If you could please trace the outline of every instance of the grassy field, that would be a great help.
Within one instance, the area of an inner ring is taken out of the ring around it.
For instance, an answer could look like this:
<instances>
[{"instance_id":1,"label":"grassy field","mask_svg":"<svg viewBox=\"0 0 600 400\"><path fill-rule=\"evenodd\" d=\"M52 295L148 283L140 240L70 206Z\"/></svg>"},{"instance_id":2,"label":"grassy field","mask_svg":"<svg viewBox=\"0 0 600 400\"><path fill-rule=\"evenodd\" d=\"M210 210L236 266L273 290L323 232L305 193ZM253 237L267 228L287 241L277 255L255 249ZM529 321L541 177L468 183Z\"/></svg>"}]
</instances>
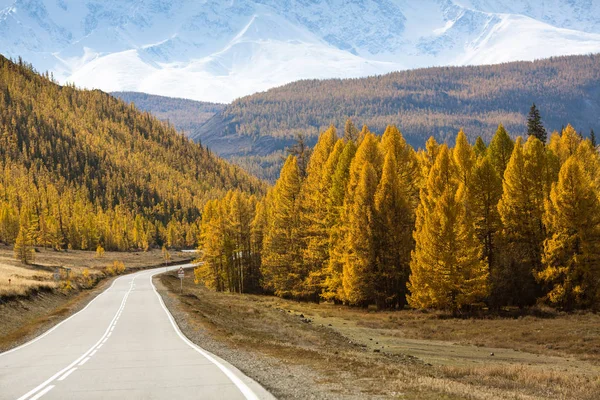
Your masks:
<instances>
[{"instance_id":1,"label":"grassy field","mask_svg":"<svg viewBox=\"0 0 600 400\"><path fill-rule=\"evenodd\" d=\"M443 313L426 313L414 311L379 312L326 304L319 305L289 301L273 297L214 293L188 281L181 296L177 293L178 280L171 274L159 277L162 286L171 289L163 294L182 328L191 339L201 332L236 351L229 356L235 364L270 390L279 398L375 398L568 399L600 399L600 316L591 313L565 314L543 309L531 310L528 315L509 317L490 316L476 319L457 319ZM246 358L259 357L261 364L276 366L264 370L247 361L239 354L247 354ZM217 346L212 350L227 359L228 353ZM298 394L298 386L306 390Z\"/></svg>"},{"instance_id":2,"label":"grassy field","mask_svg":"<svg viewBox=\"0 0 600 400\"><path fill-rule=\"evenodd\" d=\"M0 298L15 296L26 296L31 292L63 288L66 280L66 272L64 268L70 268L70 284L76 288L86 288L93 285L97 280L110 274L107 270L115 261L122 262L125 267L125 271L150 266L159 265L163 262L161 250L156 249L145 252L105 252L101 258L97 257L95 252L87 251L70 251L62 252L37 248L35 258L31 265L24 265L15 259L12 247L0 245ZM171 251L171 262L175 262L190 258L190 253ZM54 272L58 267L62 277L58 281L54 281Z\"/></svg>"}]
</instances>

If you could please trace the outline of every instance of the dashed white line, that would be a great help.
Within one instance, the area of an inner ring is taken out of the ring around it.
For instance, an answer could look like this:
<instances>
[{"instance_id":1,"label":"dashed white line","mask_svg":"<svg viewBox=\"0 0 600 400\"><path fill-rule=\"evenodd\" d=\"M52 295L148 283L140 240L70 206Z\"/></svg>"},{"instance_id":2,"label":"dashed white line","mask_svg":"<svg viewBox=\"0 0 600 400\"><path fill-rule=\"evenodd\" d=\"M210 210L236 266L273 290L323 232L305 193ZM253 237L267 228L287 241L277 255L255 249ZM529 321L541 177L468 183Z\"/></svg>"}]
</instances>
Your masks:
<instances>
[{"instance_id":1,"label":"dashed white line","mask_svg":"<svg viewBox=\"0 0 600 400\"><path fill-rule=\"evenodd\" d=\"M61 381L62 381L67 378L70 374L74 372L77 368L75 368L77 367L73 368L68 371L59 378L56 380Z\"/></svg>"},{"instance_id":2,"label":"dashed white line","mask_svg":"<svg viewBox=\"0 0 600 400\"><path fill-rule=\"evenodd\" d=\"M96 354L97 350L97 349L93 351L90 355L90 357L92 357Z\"/></svg>"},{"instance_id":3,"label":"dashed white line","mask_svg":"<svg viewBox=\"0 0 600 400\"><path fill-rule=\"evenodd\" d=\"M34 396L29 399L31 400L37 400L54 388L54 385L49 385L51 386L48 386L43 390Z\"/></svg>"},{"instance_id":4,"label":"dashed white line","mask_svg":"<svg viewBox=\"0 0 600 400\"><path fill-rule=\"evenodd\" d=\"M81 366L85 364L85 363L92 357L88 356L79 363L78 366Z\"/></svg>"},{"instance_id":5,"label":"dashed white line","mask_svg":"<svg viewBox=\"0 0 600 400\"><path fill-rule=\"evenodd\" d=\"M87 351L69 365L58 372L39 385L16 400L24 400L26 399L33 400L37 399L54 387L54 385L46 386L69 370L77 364L82 365L89 360L88 354L90 354L101 342L104 343L111 334L110 329L117 317L117 314L122 311L124 307L132 287L135 278L135 275L130 284L130 288L126 293L123 298L119 309L109 324L105 332L99 340Z\"/></svg>"}]
</instances>

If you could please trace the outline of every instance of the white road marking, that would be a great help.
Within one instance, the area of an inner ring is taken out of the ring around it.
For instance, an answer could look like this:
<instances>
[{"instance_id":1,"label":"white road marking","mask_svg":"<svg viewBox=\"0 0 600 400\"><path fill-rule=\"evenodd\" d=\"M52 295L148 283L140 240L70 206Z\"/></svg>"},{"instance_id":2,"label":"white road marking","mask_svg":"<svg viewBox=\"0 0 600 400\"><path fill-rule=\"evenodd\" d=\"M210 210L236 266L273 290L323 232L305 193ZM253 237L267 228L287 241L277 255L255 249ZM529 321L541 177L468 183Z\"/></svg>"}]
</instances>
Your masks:
<instances>
[{"instance_id":1,"label":"white road marking","mask_svg":"<svg viewBox=\"0 0 600 400\"><path fill-rule=\"evenodd\" d=\"M97 350L97 349L93 351L90 355L90 357L92 357L96 354Z\"/></svg>"},{"instance_id":2,"label":"white road marking","mask_svg":"<svg viewBox=\"0 0 600 400\"><path fill-rule=\"evenodd\" d=\"M108 292L113 287L117 280L124 278L125 277L121 277L114 280L109 288L104 291L98 295L93 299L81 310L56 325L44 333L37 337L23 344L12 349L6 351L2 353L0 353L0 357L18 350L30 345L36 342L49 334L68 321L84 311L95 301L100 297Z\"/></svg>"},{"instance_id":3,"label":"white road marking","mask_svg":"<svg viewBox=\"0 0 600 400\"><path fill-rule=\"evenodd\" d=\"M67 378L70 374L74 372L77 368L75 368L77 367L73 368L68 371L59 378L56 380L61 381L62 381Z\"/></svg>"},{"instance_id":4,"label":"white road marking","mask_svg":"<svg viewBox=\"0 0 600 400\"><path fill-rule=\"evenodd\" d=\"M97 346L96 349L100 349L103 345L104 344L101 344Z\"/></svg>"},{"instance_id":5,"label":"white road marking","mask_svg":"<svg viewBox=\"0 0 600 400\"><path fill-rule=\"evenodd\" d=\"M89 359L88 354L92 352L103 340L106 341L105 337L110 336L109 330L116 318L118 313L123 309L130 293L132 285L136 278L136 276L134 276L130 284L130 289L126 292L118 309L102 337L89 349L82 355L66 367L61 370L33 389L28 392L16 400L24 400L28 398L41 390L42 395L52 389L44 388L50 383L80 362L85 363ZM38 399L37 395L28 399L30 400ZM82 360L87 357L88 358L82 362ZM53 388L54 386L47 386Z\"/></svg>"},{"instance_id":6,"label":"white road marking","mask_svg":"<svg viewBox=\"0 0 600 400\"><path fill-rule=\"evenodd\" d=\"M175 322L173 317L165 305L162 298L156 289L152 281L152 277L157 274L163 271L150 274L149 280L154 291L159 300L161 306L165 312L173 328L181 339L193 349L202 355L220 369L232 382L240 391L244 395L247 400L259 400L256 394L237 376L228 368L217 360L209 353L192 342L186 337L183 334Z\"/></svg>"},{"instance_id":7,"label":"white road marking","mask_svg":"<svg viewBox=\"0 0 600 400\"><path fill-rule=\"evenodd\" d=\"M32 399L29 400L36 400L40 398L54 388L54 385L50 385L36 395L30 398Z\"/></svg>"},{"instance_id":8,"label":"white road marking","mask_svg":"<svg viewBox=\"0 0 600 400\"><path fill-rule=\"evenodd\" d=\"M91 357L92 356L88 356L79 363L78 366L81 366L85 364Z\"/></svg>"}]
</instances>

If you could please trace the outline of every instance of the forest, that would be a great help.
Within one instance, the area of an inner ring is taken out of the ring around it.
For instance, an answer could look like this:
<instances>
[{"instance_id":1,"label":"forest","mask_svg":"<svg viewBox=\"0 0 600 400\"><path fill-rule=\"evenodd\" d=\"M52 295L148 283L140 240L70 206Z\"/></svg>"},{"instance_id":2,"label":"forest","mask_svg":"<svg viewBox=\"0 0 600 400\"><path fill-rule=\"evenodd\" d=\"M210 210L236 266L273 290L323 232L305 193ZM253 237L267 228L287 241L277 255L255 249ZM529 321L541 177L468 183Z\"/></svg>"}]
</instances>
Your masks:
<instances>
[{"instance_id":1,"label":"forest","mask_svg":"<svg viewBox=\"0 0 600 400\"><path fill-rule=\"evenodd\" d=\"M229 190L241 190L247 193L263 193L266 187L262 182L219 158L210 151L149 114L99 91L79 90L71 86L59 86L46 74L40 75L29 65L20 60L16 63L0 56L0 242L15 246L18 257L27 263L33 255L33 246L61 249L95 250L99 246L108 250L144 250L155 246L196 247L201 211L208 200L221 197Z\"/></svg>"},{"instance_id":2,"label":"forest","mask_svg":"<svg viewBox=\"0 0 600 400\"><path fill-rule=\"evenodd\" d=\"M380 309L413 308L450 310L454 312L511 306L524 307L541 302L563 309L600 308L600 173L600 161L594 135L586 140L570 125L548 137L534 104L525 127L528 136L514 139L500 123L488 144L480 137L470 144L463 129L453 138L453 147L430 138L423 149L415 151L393 124L379 138L365 126L359 131L349 119L340 135L333 125L321 134L310 156L302 146L291 150L276 183L264 197L233 190L222 198L208 201L203 209L200 242L204 264L195 269L196 281L218 291L269 293L285 298L309 301L330 301L363 307L374 305Z\"/></svg>"},{"instance_id":3,"label":"forest","mask_svg":"<svg viewBox=\"0 0 600 400\"><path fill-rule=\"evenodd\" d=\"M526 118L530 105L535 102L544 116L546 127L551 131L561 131L566 120L579 132L589 133L590 129L599 129L597 117L600 113L600 55L557 57L529 62L514 62L495 65L456 67L436 67L396 72L385 75L354 79L302 80L236 100L192 133L192 137L211 147L216 153L238 156L236 163L260 173L259 177L272 181L278 177L269 170L263 169L257 155L265 156L284 149L299 131L305 134L310 145L314 145L319 134L331 125L342 126L349 116L357 126L367 125L373 133L382 134L388 124L401 127L407 142L415 148L422 147L430 135L440 142L450 142L461 127L472 142L478 136L488 143L501 122L513 137L526 134ZM249 149L246 145L236 147L236 143L246 143L245 138L252 138L256 144ZM270 139L266 148L266 138Z\"/></svg>"}]
</instances>

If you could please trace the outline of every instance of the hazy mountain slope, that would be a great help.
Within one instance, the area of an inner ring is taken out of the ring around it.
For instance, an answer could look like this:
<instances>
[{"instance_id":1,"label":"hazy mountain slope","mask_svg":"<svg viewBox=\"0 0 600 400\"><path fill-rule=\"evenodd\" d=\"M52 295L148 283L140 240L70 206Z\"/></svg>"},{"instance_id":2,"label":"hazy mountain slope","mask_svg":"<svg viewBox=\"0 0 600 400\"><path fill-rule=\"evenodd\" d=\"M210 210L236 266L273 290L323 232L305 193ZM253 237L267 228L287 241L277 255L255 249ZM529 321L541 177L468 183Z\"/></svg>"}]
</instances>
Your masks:
<instances>
[{"instance_id":1,"label":"hazy mountain slope","mask_svg":"<svg viewBox=\"0 0 600 400\"><path fill-rule=\"evenodd\" d=\"M227 2L216 0L141 0L137 1L97 0L0 0L0 52L11 57L22 56L40 70L51 70L60 81L72 81L84 87L96 87L108 91L134 91L200 100L224 102L300 79L359 77L416 67L495 63L516 60L529 60L556 55L600 52L600 14L597 3L589 0L545 0L541 2L513 0L492 1L486 0L328 0L317 1L243 0Z\"/></svg>"},{"instance_id":2,"label":"hazy mountain slope","mask_svg":"<svg viewBox=\"0 0 600 400\"><path fill-rule=\"evenodd\" d=\"M225 108L225 104L201 102L186 99L166 97L135 92L113 92L110 94L128 103L134 103L137 108L151 113L159 119L166 122L167 121L171 124L179 131L183 131L188 135L196 131L202 125L213 116Z\"/></svg>"},{"instance_id":3,"label":"hazy mountain slope","mask_svg":"<svg viewBox=\"0 0 600 400\"><path fill-rule=\"evenodd\" d=\"M471 140L480 135L487 141L494 133L498 124L503 123L512 135L525 133L526 116L533 101L539 106L547 129L554 130L570 122L576 129L587 134L592 127L600 132L600 55L562 57L532 62L519 62L488 66L432 68L400 72L369 78L343 80L301 81L243 98L235 101L201 127L193 136L217 152L226 156L267 155L282 149L292 141L296 132L301 131L313 138L333 123L340 129L349 116L359 125L367 124L372 130L381 133L387 124L396 124L414 147L421 147L430 134L442 141L454 136L462 126Z\"/></svg>"}]
</instances>

